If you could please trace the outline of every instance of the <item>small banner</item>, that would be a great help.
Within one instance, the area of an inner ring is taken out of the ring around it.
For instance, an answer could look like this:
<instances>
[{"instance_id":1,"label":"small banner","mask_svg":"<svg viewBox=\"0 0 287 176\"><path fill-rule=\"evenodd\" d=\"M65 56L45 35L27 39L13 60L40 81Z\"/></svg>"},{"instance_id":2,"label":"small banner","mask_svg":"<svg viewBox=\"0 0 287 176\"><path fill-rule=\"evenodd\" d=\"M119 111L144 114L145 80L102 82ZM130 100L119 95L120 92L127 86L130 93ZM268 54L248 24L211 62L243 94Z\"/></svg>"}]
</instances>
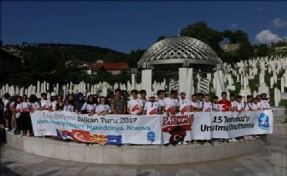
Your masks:
<instances>
[{"instance_id":1,"label":"small banner","mask_svg":"<svg viewBox=\"0 0 287 176\"><path fill-rule=\"evenodd\" d=\"M36 111L31 114L32 123L35 136L57 136L64 139L70 139L78 142L93 143L122 144L162 144L161 119L160 115L147 116L143 115L142 116L120 115L110 115L100 116L96 115L90 116L83 114L79 115L73 112L57 111L53 112L45 111Z\"/></svg>"}]
</instances>

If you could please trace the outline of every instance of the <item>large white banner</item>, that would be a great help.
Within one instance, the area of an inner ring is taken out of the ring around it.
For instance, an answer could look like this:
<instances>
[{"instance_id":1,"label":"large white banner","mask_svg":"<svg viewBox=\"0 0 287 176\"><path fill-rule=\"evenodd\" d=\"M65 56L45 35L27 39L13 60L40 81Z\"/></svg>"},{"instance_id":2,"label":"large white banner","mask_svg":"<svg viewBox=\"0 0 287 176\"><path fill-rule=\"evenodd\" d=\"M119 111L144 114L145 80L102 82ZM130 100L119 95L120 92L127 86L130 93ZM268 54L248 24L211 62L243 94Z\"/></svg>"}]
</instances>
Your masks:
<instances>
[{"instance_id":1,"label":"large white banner","mask_svg":"<svg viewBox=\"0 0 287 176\"><path fill-rule=\"evenodd\" d=\"M63 138L69 138L75 141L81 142L92 143L125 144L123 143L138 144L151 144L174 143L193 140L208 140L214 138L223 138L227 139L245 135L262 134L268 134L272 133L273 127L273 115L271 110L263 110L259 111L229 112L190 112L183 114L178 114L173 116L159 115L150 116L144 115L139 116L125 115L111 115L101 116L95 115L91 116L85 115L78 115L72 112L63 112L35 111L31 116L34 133L35 136L43 136L47 135L56 136Z\"/></svg>"},{"instance_id":2,"label":"large white banner","mask_svg":"<svg viewBox=\"0 0 287 176\"><path fill-rule=\"evenodd\" d=\"M69 137L75 141L81 142L94 143L122 144L126 143L137 144L161 144L162 140L161 125L161 119L159 115L151 116L112 115L99 116L97 115L90 116L86 115L79 115L73 112L66 112L64 111L58 112L40 111L36 111L31 114L32 123L35 136L43 136L47 135L56 136L63 138L69 138Z\"/></svg>"},{"instance_id":3,"label":"large white banner","mask_svg":"<svg viewBox=\"0 0 287 176\"><path fill-rule=\"evenodd\" d=\"M204 112L194 113L194 123L193 121L191 136L192 134L192 139L199 140L206 140L214 138L232 138L240 136L258 134L268 134L272 133L273 127L273 114L271 110L261 110L257 111L253 111L233 112L210 112L212 113Z\"/></svg>"}]
</instances>

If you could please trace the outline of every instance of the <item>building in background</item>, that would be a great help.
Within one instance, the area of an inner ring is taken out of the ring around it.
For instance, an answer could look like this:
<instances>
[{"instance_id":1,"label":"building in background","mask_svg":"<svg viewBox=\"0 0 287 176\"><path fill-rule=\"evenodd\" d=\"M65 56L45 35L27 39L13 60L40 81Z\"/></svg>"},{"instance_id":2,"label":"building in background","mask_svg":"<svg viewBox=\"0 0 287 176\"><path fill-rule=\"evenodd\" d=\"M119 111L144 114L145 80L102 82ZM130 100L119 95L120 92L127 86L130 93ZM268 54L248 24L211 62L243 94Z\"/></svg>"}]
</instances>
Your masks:
<instances>
[{"instance_id":1,"label":"building in background","mask_svg":"<svg viewBox=\"0 0 287 176\"><path fill-rule=\"evenodd\" d=\"M97 62L93 64L86 64L82 66L81 67L82 70L86 70L88 74L97 74L101 72L104 72L109 73L113 75L118 75L122 73L124 71L128 71L129 69L128 64L126 63L101 63Z\"/></svg>"},{"instance_id":2,"label":"building in background","mask_svg":"<svg viewBox=\"0 0 287 176\"><path fill-rule=\"evenodd\" d=\"M15 74L20 72L22 67L22 62L21 58L16 56L12 54L8 51L1 47L0 50L0 75L1 77L7 75Z\"/></svg>"}]
</instances>

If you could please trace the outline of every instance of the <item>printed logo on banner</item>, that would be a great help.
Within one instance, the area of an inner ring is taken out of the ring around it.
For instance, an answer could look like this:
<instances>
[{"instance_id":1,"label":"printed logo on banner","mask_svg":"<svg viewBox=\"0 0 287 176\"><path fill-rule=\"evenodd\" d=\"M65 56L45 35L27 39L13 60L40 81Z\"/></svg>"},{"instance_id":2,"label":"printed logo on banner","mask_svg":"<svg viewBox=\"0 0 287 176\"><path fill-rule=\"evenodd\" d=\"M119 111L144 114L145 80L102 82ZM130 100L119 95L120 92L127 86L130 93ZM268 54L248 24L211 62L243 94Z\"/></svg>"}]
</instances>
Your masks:
<instances>
[{"instance_id":1,"label":"printed logo on banner","mask_svg":"<svg viewBox=\"0 0 287 176\"><path fill-rule=\"evenodd\" d=\"M269 128L269 118L265 113L261 113L258 119L258 125L261 129L266 130Z\"/></svg>"},{"instance_id":2,"label":"printed logo on banner","mask_svg":"<svg viewBox=\"0 0 287 176\"><path fill-rule=\"evenodd\" d=\"M147 133L147 141L151 142L152 144L155 140L155 133L152 131L151 131Z\"/></svg>"}]
</instances>

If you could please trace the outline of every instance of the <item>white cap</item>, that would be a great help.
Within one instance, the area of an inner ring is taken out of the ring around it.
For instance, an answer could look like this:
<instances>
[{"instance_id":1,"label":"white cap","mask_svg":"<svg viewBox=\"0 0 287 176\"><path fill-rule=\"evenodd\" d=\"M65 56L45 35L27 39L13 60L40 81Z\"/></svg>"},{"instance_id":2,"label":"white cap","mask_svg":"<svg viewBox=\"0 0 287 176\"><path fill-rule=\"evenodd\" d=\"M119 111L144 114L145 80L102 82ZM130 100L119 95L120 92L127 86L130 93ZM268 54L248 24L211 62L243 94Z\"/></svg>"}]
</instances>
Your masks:
<instances>
[{"instance_id":1,"label":"white cap","mask_svg":"<svg viewBox=\"0 0 287 176\"><path fill-rule=\"evenodd\" d=\"M148 97L150 98L153 97L155 98L155 95L152 93L151 94L150 93Z\"/></svg>"},{"instance_id":2,"label":"white cap","mask_svg":"<svg viewBox=\"0 0 287 176\"><path fill-rule=\"evenodd\" d=\"M56 92L51 92L51 96L57 96Z\"/></svg>"}]
</instances>

